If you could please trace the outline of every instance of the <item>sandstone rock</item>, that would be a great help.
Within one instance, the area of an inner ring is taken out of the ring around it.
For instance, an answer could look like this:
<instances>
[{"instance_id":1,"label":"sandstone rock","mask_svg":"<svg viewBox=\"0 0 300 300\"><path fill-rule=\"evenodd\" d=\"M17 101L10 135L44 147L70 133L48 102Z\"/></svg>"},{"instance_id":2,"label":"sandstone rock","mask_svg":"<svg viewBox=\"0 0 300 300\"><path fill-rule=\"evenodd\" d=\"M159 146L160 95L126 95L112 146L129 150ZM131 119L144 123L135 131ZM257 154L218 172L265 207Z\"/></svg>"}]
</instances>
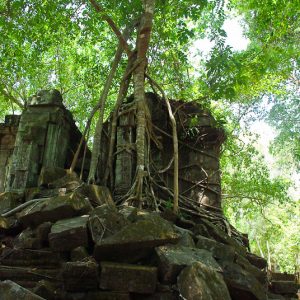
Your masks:
<instances>
[{"instance_id":1,"label":"sandstone rock","mask_svg":"<svg viewBox=\"0 0 300 300\"><path fill-rule=\"evenodd\" d=\"M56 251L69 251L79 246L88 246L88 241L87 226L88 216L82 216L78 217L72 218L58 221L53 225L49 234L49 243L51 248Z\"/></svg>"},{"instance_id":2,"label":"sandstone rock","mask_svg":"<svg viewBox=\"0 0 300 300\"><path fill-rule=\"evenodd\" d=\"M194 248L196 247L195 243L193 239L193 233L190 231L185 229L179 228L181 227L174 226L176 230L180 235L180 238L178 242L177 241L177 245Z\"/></svg>"},{"instance_id":3,"label":"sandstone rock","mask_svg":"<svg viewBox=\"0 0 300 300\"><path fill-rule=\"evenodd\" d=\"M175 283L177 277L181 271L184 267L189 266L195 262L200 261L209 267L217 271L222 271L219 265L211 255L211 253L206 250L175 245L167 245L165 246L157 247L155 250L158 258L159 268L159 273L161 281L165 283Z\"/></svg>"},{"instance_id":4,"label":"sandstone rock","mask_svg":"<svg viewBox=\"0 0 300 300\"><path fill-rule=\"evenodd\" d=\"M23 194L10 192L5 192L0 194L0 215L7 212L20 205L23 203Z\"/></svg>"},{"instance_id":5,"label":"sandstone rock","mask_svg":"<svg viewBox=\"0 0 300 300\"><path fill-rule=\"evenodd\" d=\"M129 253L134 254L135 251L142 255L144 250L150 250L157 246L163 245L169 243L176 243L180 237L176 232L170 223L160 217L152 214L145 219L140 220L135 223L127 225L115 234L96 243L94 250L94 255L97 260L102 259L120 259Z\"/></svg>"},{"instance_id":6,"label":"sandstone rock","mask_svg":"<svg viewBox=\"0 0 300 300\"><path fill-rule=\"evenodd\" d=\"M88 198L91 204L95 207L105 204L110 205L108 206L116 207L111 195L111 194L108 188L104 186L92 185L84 184L77 190L81 193Z\"/></svg>"},{"instance_id":7,"label":"sandstone rock","mask_svg":"<svg viewBox=\"0 0 300 300\"><path fill-rule=\"evenodd\" d=\"M42 266L45 268L53 269L58 268L61 261L61 258L59 254L53 252L48 249L35 250L27 249L7 248L1 249L1 264L7 266L35 267Z\"/></svg>"},{"instance_id":8,"label":"sandstone rock","mask_svg":"<svg viewBox=\"0 0 300 300\"><path fill-rule=\"evenodd\" d=\"M92 211L89 218L88 223L89 229L91 233L92 238L95 243L100 242L105 238L114 234L121 230L125 226L129 224L129 223L122 214L118 212L116 208L107 204L102 204L104 205L99 206Z\"/></svg>"},{"instance_id":9,"label":"sandstone rock","mask_svg":"<svg viewBox=\"0 0 300 300\"><path fill-rule=\"evenodd\" d=\"M49 188L64 188L68 191L71 191L76 189L80 187L83 183L75 172L71 173L67 172L65 176L62 177L55 180L48 184Z\"/></svg>"},{"instance_id":10,"label":"sandstone rock","mask_svg":"<svg viewBox=\"0 0 300 300\"><path fill-rule=\"evenodd\" d=\"M71 260L74 261L80 261L88 257L88 253L86 248L82 246L78 246L80 247L74 248L71 252Z\"/></svg>"},{"instance_id":11,"label":"sandstone rock","mask_svg":"<svg viewBox=\"0 0 300 300\"><path fill-rule=\"evenodd\" d=\"M38 185L47 187L53 183L51 182L53 182L65 176L66 176L67 172L65 169L53 166L42 167L38 180Z\"/></svg>"},{"instance_id":12,"label":"sandstone rock","mask_svg":"<svg viewBox=\"0 0 300 300\"><path fill-rule=\"evenodd\" d=\"M215 299L229 300L231 299L230 295L226 285L221 275L211 268L201 262L196 262L191 265L182 270L182 271L178 277L178 286L179 292L182 298L186 299L209 300L217 300Z\"/></svg>"},{"instance_id":13,"label":"sandstone rock","mask_svg":"<svg viewBox=\"0 0 300 300\"><path fill-rule=\"evenodd\" d=\"M36 237L35 233L32 229L28 228L27 228L18 235L14 243L17 248L28 249L41 249L42 247L42 241Z\"/></svg>"},{"instance_id":14,"label":"sandstone rock","mask_svg":"<svg viewBox=\"0 0 300 300\"><path fill-rule=\"evenodd\" d=\"M260 269L263 269L267 267L267 260L252 253L247 252L246 257L251 264L256 267Z\"/></svg>"},{"instance_id":15,"label":"sandstone rock","mask_svg":"<svg viewBox=\"0 0 300 300\"><path fill-rule=\"evenodd\" d=\"M48 243L48 235L50 232L52 225L52 223L50 222L46 222L41 224L35 229L35 234L37 239L41 241L42 244L44 244Z\"/></svg>"},{"instance_id":16,"label":"sandstone rock","mask_svg":"<svg viewBox=\"0 0 300 300\"><path fill-rule=\"evenodd\" d=\"M214 258L218 260L224 260L233 261L235 256L235 252L234 248L230 246L202 236L197 236L198 241L197 242L197 248L201 249L205 249L211 252Z\"/></svg>"},{"instance_id":17,"label":"sandstone rock","mask_svg":"<svg viewBox=\"0 0 300 300\"><path fill-rule=\"evenodd\" d=\"M216 241L232 246L235 250L235 251L239 253L240 255L245 256L247 252L245 247L219 228L219 227L204 219L201 219L201 221L206 227L209 233Z\"/></svg>"},{"instance_id":18,"label":"sandstone rock","mask_svg":"<svg viewBox=\"0 0 300 300\"><path fill-rule=\"evenodd\" d=\"M92 207L88 200L86 199L80 194L74 191L73 193L44 200L44 201L33 203L18 214L18 218L24 226L36 226L43 223L48 221L53 222L57 221L62 219L69 218L87 213L92 210Z\"/></svg>"},{"instance_id":19,"label":"sandstone rock","mask_svg":"<svg viewBox=\"0 0 300 300\"><path fill-rule=\"evenodd\" d=\"M16 232L20 232L22 229L20 225L14 217L1 217L0 215L0 234L11 234L15 235Z\"/></svg>"},{"instance_id":20,"label":"sandstone rock","mask_svg":"<svg viewBox=\"0 0 300 300\"><path fill-rule=\"evenodd\" d=\"M119 209L119 213L121 213L125 218L126 219L131 222L135 222L137 219L138 209L136 207L130 206L121 206Z\"/></svg>"},{"instance_id":21,"label":"sandstone rock","mask_svg":"<svg viewBox=\"0 0 300 300\"><path fill-rule=\"evenodd\" d=\"M248 300L267 300L266 290L264 288L252 274L246 271L238 265L230 262L226 262L222 264L223 270L223 275L231 296L232 300L241 300L239 299Z\"/></svg>"},{"instance_id":22,"label":"sandstone rock","mask_svg":"<svg viewBox=\"0 0 300 300\"><path fill-rule=\"evenodd\" d=\"M87 260L82 261L72 262L68 262L64 264L62 270L62 276L64 284L65 290L75 292L80 291L84 291L95 290L99 287L98 269L98 265L95 260L89 258L85 259Z\"/></svg>"},{"instance_id":23,"label":"sandstone rock","mask_svg":"<svg viewBox=\"0 0 300 300\"><path fill-rule=\"evenodd\" d=\"M67 293L65 299L70 300L132 300L132 299L129 293L124 292L106 291L91 291L93 292L77 293Z\"/></svg>"},{"instance_id":24,"label":"sandstone rock","mask_svg":"<svg viewBox=\"0 0 300 300\"><path fill-rule=\"evenodd\" d=\"M289 281L296 282L296 278L295 274L293 274L283 273L271 272L271 280L278 281Z\"/></svg>"},{"instance_id":25,"label":"sandstone rock","mask_svg":"<svg viewBox=\"0 0 300 300\"><path fill-rule=\"evenodd\" d=\"M39 296L48 300L54 300L59 299L58 296L59 296L58 294L59 292L55 289L57 289L54 284L46 280L42 280L38 282L32 290L34 293L35 294Z\"/></svg>"},{"instance_id":26,"label":"sandstone rock","mask_svg":"<svg viewBox=\"0 0 300 300\"><path fill-rule=\"evenodd\" d=\"M235 260L235 263L239 265L245 270L249 273L253 275L258 281L264 285L268 284L267 283L267 272L263 270L259 269L251 264L250 263L246 258L238 254Z\"/></svg>"},{"instance_id":27,"label":"sandstone rock","mask_svg":"<svg viewBox=\"0 0 300 300\"><path fill-rule=\"evenodd\" d=\"M272 281L271 284L271 288L270 288L273 293L280 294L296 294L298 290L299 288L300 290L300 284L290 281L281 281L277 280L279 281Z\"/></svg>"},{"instance_id":28,"label":"sandstone rock","mask_svg":"<svg viewBox=\"0 0 300 300\"><path fill-rule=\"evenodd\" d=\"M9 280L4 280L6 281L0 282L0 300L41 300L46 299L39 297L41 296L36 295L30 291L13 282Z\"/></svg>"},{"instance_id":29,"label":"sandstone rock","mask_svg":"<svg viewBox=\"0 0 300 300\"><path fill-rule=\"evenodd\" d=\"M100 287L103 289L107 289L111 290L128 292L146 294L150 294L155 292L157 281L157 268L145 266L124 264L108 262L101 262L101 278Z\"/></svg>"}]
</instances>

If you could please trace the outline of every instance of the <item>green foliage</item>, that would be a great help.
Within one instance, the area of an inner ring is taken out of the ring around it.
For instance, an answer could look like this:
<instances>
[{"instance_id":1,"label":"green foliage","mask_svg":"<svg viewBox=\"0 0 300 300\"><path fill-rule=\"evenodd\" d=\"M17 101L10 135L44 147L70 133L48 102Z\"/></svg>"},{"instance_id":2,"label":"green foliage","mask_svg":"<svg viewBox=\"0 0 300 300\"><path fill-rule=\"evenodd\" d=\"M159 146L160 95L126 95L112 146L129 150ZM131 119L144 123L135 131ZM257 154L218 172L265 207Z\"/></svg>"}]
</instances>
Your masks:
<instances>
[{"instance_id":1,"label":"green foliage","mask_svg":"<svg viewBox=\"0 0 300 300\"><path fill-rule=\"evenodd\" d=\"M272 108L269 115L264 116L279 132L273 144L272 149L286 174L288 169L299 168L299 91L299 79L293 82L299 66L299 42L300 34L299 1L286 1L230 0L227 9L223 0L179 0L171 2L167 0L157 0L153 31L148 60L148 73L160 83L169 97L177 99L196 100L204 107L212 110L217 120L217 126L226 126L227 140L222 157L224 208L231 220L240 228L248 231L253 241L260 240L261 246L266 254L266 240L270 245L273 257L284 270L291 270L294 255L299 248L295 238L296 234L295 206L300 204L289 199L287 190L290 184L285 178L271 176L268 166L254 145L254 139L247 130L241 134L240 116L235 111L245 111L261 102L263 95L271 95ZM9 0L0 2L0 118L18 109L16 103L26 104L26 99L40 89L57 88L62 92L66 106L72 111L81 129L85 126L89 114L99 97L116 50L117 40L99 14L86 2L75 0L40 1L36 0ZM127 1L99 0L105 11L116 23L121 30L140 16L142 9L140 0ZM242 17L245 34L251 42L246 50L238 52L228 46L223 25L227 17L235 13ZM106 115L112 110L126 61L124 57L110 92ZM195 49L197 57L191 58L191 50L196 41L206 38L210 39L214 45L207 57ZM134 45L134 33L129 39L130 45ZM283 259L284 243L288 245ZM253 248L257 253L258 247L254 241ZM275 224L273 229L266 217ZM294 234L287 239L288 230Z\"/></svg>"}]
</instances>

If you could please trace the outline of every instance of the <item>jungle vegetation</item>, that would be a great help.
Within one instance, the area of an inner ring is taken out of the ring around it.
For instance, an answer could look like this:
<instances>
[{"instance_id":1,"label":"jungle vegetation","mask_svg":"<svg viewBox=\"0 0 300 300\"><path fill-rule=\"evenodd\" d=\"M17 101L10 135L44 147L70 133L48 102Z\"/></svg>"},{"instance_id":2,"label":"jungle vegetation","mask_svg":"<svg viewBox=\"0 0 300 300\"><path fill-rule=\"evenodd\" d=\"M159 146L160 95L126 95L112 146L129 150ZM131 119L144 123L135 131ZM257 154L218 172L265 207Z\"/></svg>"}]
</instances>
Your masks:
<instances>
[{"instance_id":1,"label":"jungle vegetation","mask_svg":"<svg viewBox=\"0 0 300 300\"><path fill-rule=\"evenodd\" d=\"M293 272L299 261L300 246L299 233L300 218L299 195L291 193L300 169L300 112L299 108L300 64L300 0L227 0L130 0L126 1L106 0L90 1L76 0L0 0L0 118L9 113L19 113L25 107L28 97L41 89L55 88L61 91L66 105L73 113L82 132L91 121L90 144L93 149L92 165L89 177L90 182L94 181L102 122L125 95L134 94L138 109L137 114L138 132L137 136L138 168L133 196L138 200L143 190L143 159L144 137L147 124L147 112L144 106L144 94L154 83L166 100L171 99L195 100L212 111L220 126L225 128L227 137L222 156L223 203L225 214L238 229L249 233L252 251L267 258L282 271ZM251 130L251 125L261 120L273 128L276 136L268 147L274 163L269 164L258 146L257 137ZM226 39L229 33L224 30L224 21L237 17L249 42L246 49L237 51L227 44ZM208 54L201 52L196 46L208 39L212 46Z\"/></svg>"}]
</instances>

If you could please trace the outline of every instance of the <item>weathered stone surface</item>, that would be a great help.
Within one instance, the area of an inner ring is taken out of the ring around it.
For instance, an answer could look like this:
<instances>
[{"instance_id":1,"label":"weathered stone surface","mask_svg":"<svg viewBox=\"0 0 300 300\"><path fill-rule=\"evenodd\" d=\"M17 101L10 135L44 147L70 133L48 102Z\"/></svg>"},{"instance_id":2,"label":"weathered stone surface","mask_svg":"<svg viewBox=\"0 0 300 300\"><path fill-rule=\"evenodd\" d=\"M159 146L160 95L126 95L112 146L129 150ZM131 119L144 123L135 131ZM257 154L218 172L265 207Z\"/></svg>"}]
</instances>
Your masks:
<instances>
[{"instance_id":1,"label":"weathered stone surface","mask_svg":"<svg viewBox=\"0 0 300 300\"><path fill-rule=\"evenodd\" d=\"M81 193L88 198L91 204L95 207L105 204L106 204L112 207L116 207L111 195L111 194L108 188L104 186L83 184L78 190Z\"/></svg>"},{"instance_id":2,"label":"weathered stone surface","mask_svg":"<svg viewBox=\"0 0 300 300\"><path fill-rule=\"evenodd\" d=\"M205 226L207 229L207 230L211 237L212 237L217 241L228 245L234 248L236 252L243 256L246 256L247 252L245 247L239 243L233 238L219 228L219 227L204 219L201 219L201 221Z\"/></svg>"},{"instance_id":3,"label":"weathered stone surface","mask_svg":"<svg viewBox=\"0 0 300 300\"><path fill-rule=\"evenodd\" d=\"M79 246L88 246L88 241L87 226L88 216L81 216L79 217L71 218L58 221L51 227L51 231L49 234L49 243L51 248L56 251L69 251Z\"/></svg>"},{"instance_id":4,"label":"weathered stone surface","mask_svg":"<svg viewBox=\"0 0 300 300\"><path fill-rule=\"evenodd\" d=\"M125 226L129 224L129 223L121 213L119 213L115 207L107 204L102 204L104 205L99 206L92 211L89 218L88 223L89 229L91 233L92 238L95 243L100 242L105 238L114 234L121 230Z\"/></svg>"},{"instance_id":5,"label":"weathered stone surface","mask_svg":"<svg viewBox=\"0 0 300 300\"><path fill-rule=\"evenodd\" d=\"M218 299L227 300L231 300L227 287L221 275L211 268L201 262L196 262L191 265L182 270L182 271L178 277L178 286L179 292L182 298L186 299L209 300L214 300Z\"/></svg>"},{"instance_id":6,"label":"weathered stone surface","mask_svg":"<svg viewBox=\"0 0 300 300\"><path fill-rule=\"evenodd\" d=\"M53 182L63 177L67 174L67 171L65 169L53 166L42 167L38 180L38 185L48 187Z\"/></svg>"},{"instance_id":7,"label":"weathered stone surface","mask_svg":"<svg viewBox=\"0 0 300 300\"><path fill-rule=\"evenodd\" d=\"M223 270L223 275L231 296L233 300L241 300L239 299L248 300L267 300L266 290L264 288L254 276L246 271L238 265L230 262L226 262L222 264Z\"/></svg>"},{"instance_id":8,"label":"weathered stone surface","mask_svg":"<svg viewBox=\"0 0 300 300\"><path fill-rule=\"evenodd\" d=\"M48 243L48 234L49 234L51 230L52 224L51 222L47 222L40 224L35 230L35 234L37 239L41 241L42 245L44 245Z\"/></svg>"},{"instance_id":9,"label":"weathered stone surface","mask_svg":"<svg viewBox=\"0 0 300 300\"><path fill-rule=\"evenodd\" d=\"M165 283L175 283L177 277L183 268L192 264L199 261L203 263L209 267L217 271L221 271L221 268L212 256L211 253L206 250L175 245L167 245L165 246L157 247L155 250L159 263L159 270L160 280Z\"/></svg>"},{"instance_id":10,"label":"weathered stone surface","mask_svg":"<svg viewBox=\"0 0 300 300\"><path fill-rule=\"evenodd\" d=\"M20 225L14 217L7 217L9 218L1 217L0 215L0 234L10 234L16 232L21 232L19 231L23 229L19 227L21 226Z\"/></svg>"},{"instance_id":11,"label":"weathered stone surface","mask_svg":"<svg viewBox=\"0 0 300 300\"><path fill-rule=\"evenodd\" d=\"M98 269L98 265L94 259L88 258L84 261L70 262L66 262L63 266L62 271L62 275L64 286L66 291L74 292L81 291L95 290L99 287Z\"/></svg>"},{"instance_id":12,"label":"weathered stone surface","mask_svg":"<svg viewBox=\"0 0 300 300\"><path fill-rule=\"evenodd\" d=\"M18 235L15 241L15 245L17 248L28 249L41 249L42 247L42 241L36 237L35 233L32 229L28 228L27 228Z\"/></svg>"},{"instance_id":13,"label":"weathered stone surface","mask_svg":"<svg viewBox=\"0 0 300 300\"><path fill-rule=\"evenodd\" d=\"M205 249L211 252L214 258L218 260L224 260L233 261L235 256L235 252L234 248L230 246L202 236L197 236L198 241L197 242L197 248L201 249Z\"/></svg>"},{"instance_id":14,"label":"weathered stone surface","mask_svg":"<svg viewBox=\"0 0 300 300\"><path fill-rule=\"evenodd\" d=\"M36 295L30 291L13 282L9 280L4 280L6 281L0 282L0 300L41 300L46 299L39 297L41 296Z\"/></svg>"},{"instance_id":15,"label":"weathered stone surface","mask_svg":"<svg viewBox=\"0 0 300 300\"><path fill-rule=\"evenodd\" d=\"M177 245L194 248L196 247L193 237L193 233L191 231L175 226L176 231L180 234L180 238L178 242L177 241Z\"/></svg>"},{"instance_id":16,"label":"weathered stone surface","mask_svg":"<svg viewBox=\"0 0 300 300\"><path fill-rule=\"evenodd\" d=\"M93 292L77 293L67 293L65 298L68 300L132 300L132 299L129 293L124 292L106 291L91 291Z\"/></svg>"},{"instance_id":17,"label":"weathered stone surface","mask_svg":"<svg viewBox=\"0 0 300 300\"><path fill-rule=\"evenodd\" d=\"M135 222L137 220L138 210L136 207L130 206L123 206L119 207L119 213L121 213L128 221Z\"/></svg>"},{"instance_id":18,"label":"weathered stone surface","mask_svg":"<svg viewBox=\"0 0 300 300\"><path fill-rule=\"evenodd\" d=\"M115 234L96 243L94 250L94 255L97 260L110 258L117 259L131 252L137 251L141 253L145 250L169 243L176 243L180 237L176 232L170 223L156 215L150 215L146 219L140 220L135 223L127 225Z\"/></svg>"},{"instance_id":19,"label":"weathered stone surface","mask_svg":"<svg viewBox=\"0 0 300 300\"><path fill-rule=\"evenodd\" d=\"M271 280L278 281L289 281L296 282L296 278L295 274L293 274L283 273L271 272Z\"/></svg>"},{"instance_id":20,"label":"weathered stone surface","mask_svg":"<svg viewBox=\"0 0 300 300\"><path fill-rule=\"evenodd\" d=\"M80 247L74 248L71 252L71 260L74 261L80 261L88 257L89 254L88 253L86 248L82 246L78 246Z\"/></svg>"},{"instance_id":21,"label":"weathered stone surface","mask_svg":"<svg viewBox=\"0 0 300 300\"><path fill-rule=\"evenodd\" d=\"M33 289L32 288L33 293L39 296L48 300L54 300L59 299L59 292L57 289L57 288L53 283L46 280L42 280L38 282Z\"/></svg>"},{"instance_id":22,"label":"weathered stone surface","mask_svg":"<svg viewBox=\"0 0 300 300\"><path fill-rule=\"evenodd\" d=\"M101 262L101 279L100 286L102 289L106 289L118 291L132 292L133 293L150 294L155 292L157 281L157 268L145 266L124 264L108 262Z\"/></svg>"},{"instance_id":23,"label":"weathered stone surface","mask_svg":"<svg viewBox=\"0 0 300 300\"><path fill-rule=\"evenodd\" d=\"M42 266L45 268L58 268L60 263L61 263L61 259L58 253L55 253L46 249L37 250L25 249L10 248L6 247L6 248L1 249L1 261L0 259L2 265L11 266L18 266L31 267Z\"/></svg>"},{"instance_id":24,"label":"weathered stone surface","mask_svg":"<svg viewBox=\"0 0 300 300\"><path fill-rule=\"evenodd\" d=\"M252 253L247 252L247 253L246 257L251 264L256 267L260 269L263 269L267 267L267 260Z\"/></svg>"},{"instance_id":25,"label":"weathered stone surface","mask_svg":"<svg viewBox=\"0 0 300 300\"><path fill-rule=\"evenodd\" d=\"M0 214L2 214L9 211L14 208L22 204L23 202L23 194L10 192L5 192L1 194L0 195Z\"/></svg>"},{"instance_id":26,"label":"weathered stone surface","mask_svg":"<svg viewBox=\"0 0 300 300\"><path fill-rule=\"evenodd\" d=\"M52 198L35 203L29 206L22 211L18 214L18 218L23 225L28 226L36 226L47 221L54 222L62 219L80 215L87 213L92 210L92 207L88 200L79 193L75 192L65 195Z\"/></svg>"},{"instance_id":27,"label":"weathered stone surface","mask_svg":"<svg viewBox=\"0 0 300 300\"><path fill-rule=\"evenodd\" d=\"M251 264L250 263L246 258L238 254L235 260L235 263L239 265L245 270L254 276L261 284L266 285L267 283L267 272L264 270L259 269Z\"/></svg>"},{"instance_id":28,"label":"weathered stone surface","mask_svg":"<svg viewBox=\"0 0 300 300\"><path fill-rule=\"evenodd\" d=\"M298 290L299 288L300 290L300 284L290 281L277 281L273 280L271 284L271 288L270 288L273 293L280 294L296 294Z\"/></svg>"},{"instance_id":29,"label":"weathered stone surface","mask_svg":"<svg viewBox=\"0 0 300 300\"><path fill-rule=\"evenodd\" d=\"M47 269L43 267L18 267L6 266L0 265L0 280L24 281L28 281L35 282L46 278L51 280L54 281L58 280L59 270L60 269Z\"/></svg>"}]
</instances>

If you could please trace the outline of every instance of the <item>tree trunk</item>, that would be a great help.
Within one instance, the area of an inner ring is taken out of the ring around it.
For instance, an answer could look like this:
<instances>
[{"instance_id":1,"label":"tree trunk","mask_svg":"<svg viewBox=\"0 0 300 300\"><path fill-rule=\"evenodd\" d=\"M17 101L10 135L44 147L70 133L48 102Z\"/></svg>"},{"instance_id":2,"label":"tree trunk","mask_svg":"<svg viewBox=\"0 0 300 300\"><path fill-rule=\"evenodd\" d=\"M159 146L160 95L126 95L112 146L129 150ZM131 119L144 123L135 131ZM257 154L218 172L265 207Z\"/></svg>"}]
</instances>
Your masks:
<instances>
[{"instance_id":1,"label":"tree trunk","mask_svg":"<svg viewBox=\"0 0 300 300\"><path fill-rule=\"evenodd\" d=\"M113 177L114 176L113 171L113 153L115 145L116 135L117 124L118 112L121 105L123 101L127 94L128 89L131 77L131 71L133 64L133 63L136 58L133 55L129 60L125 71L121 82L117 99L115 107L113 112L111 124L111 132L109 148L108 153L108 157L106 165L104 180L104 185L107 185L108 177L110 177L110 186L112 190L114 184Z\"/></svg>"},{"instance_id":2,"label":"tree trunk","mask_svg":"<svg viewBox=\"0 0 300 300\"><path fill-rule=\"evenodd\" d=\"M92 154L89 174L88 179L88 183L95 183L96 179L96 173L98 165L100 153L101 141L103 125L104 113L105 109L105 105L108 94L110 88L118 66L122 56L123 50L123 43L119 42L119 45L115 55L115 57L111 67L110 72L105 83L105 85L99 100L99 118L97 122L94 136ZM124 33L124 38L126 42L128 38L130 30L127 28Z\"/></svg>"},{"instance_id":3,"label":"tree trunk","mask_svg":"<svg viewBox=\"0 0 300 300\"><path fill-rule=\"evenodd\" d=\"M143 181L145 174L145 143L146 121L146 112L145 89L145 71L147 64L147 57L146 57L149 45L152 26L154 10L155 6L155 0L143 0L144 10L144 14L141 20L140 28L138 33L137 42L137 58L136 62L137 66L135 70L133 75L134 87L134 98L136 103L137 111L136 149L137 153L136 185L136 199L139 203L139 206L141 206L142 195L143 191Z\"/></svg>"}]
</instances>

